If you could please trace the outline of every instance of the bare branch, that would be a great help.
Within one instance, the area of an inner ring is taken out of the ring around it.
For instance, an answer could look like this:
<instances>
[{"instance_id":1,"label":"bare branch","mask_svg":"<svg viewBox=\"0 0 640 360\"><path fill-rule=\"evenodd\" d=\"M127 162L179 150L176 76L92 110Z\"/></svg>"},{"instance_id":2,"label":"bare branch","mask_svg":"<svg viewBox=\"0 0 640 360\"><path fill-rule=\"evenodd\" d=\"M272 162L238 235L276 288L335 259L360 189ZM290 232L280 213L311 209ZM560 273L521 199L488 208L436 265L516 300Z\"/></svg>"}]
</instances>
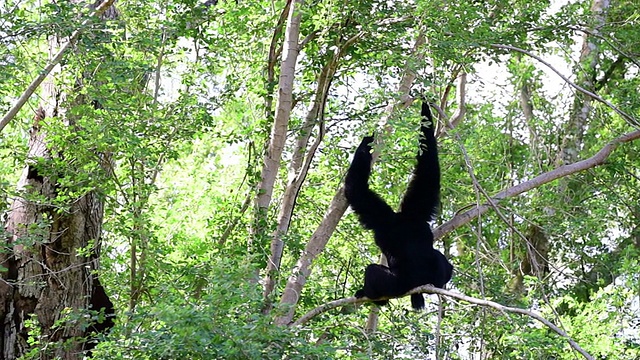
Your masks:
<instances>
[{"instance_id":1,"label":"bare branch","mask_svg":"<svg viewBox=\"0 0 640 360\"><path fill-rule=\"evenodd\" d=\"M594 358L578 345L567 333L551 322L542 316L530 310L506 306L489 300L476 298L448 290L437 288L431 285L424 285L413 289L405 294L398 297L399 298L419 293L436 294L467 302L468 303L493 308L504 313L514 313L528 316L538 321L552 330L562 337L565 338L572 348L579 352L584 358L592 360ZM296 326L302 325L314 317L335 308L349 304L354 304L366 302L371 300L365 297L361 298L351 297L331 301L313 309L302 316L291 325ZM380 300L391 299L395 297L376 299L374 300Z\"/></svg>"},{"instance_id":2,"label":"bare branch","mask_svg":"<svg viewBox=\"0 0 640 360\"><path fill-rule=\"evenodd\" d=\"M78 37L83 31L94 19L102 14L112 5L115 0L106 0L93 11L89 17L82 22L78 29L73 32L69 38L66 44L63 45L58 52L37 77L32 82L0 122L0 133L20 110L43 81L59 63L71 45L74 44Z\"/></svg>"},{"instance_id":3,"label":"bare branch","mask_svg":"<svg viewBox=\"0 0 640 360\"><path fill-rule=\"evenodd\" d=\"M594 93L576 84L563 75L562 73L540 57L526 50L509 45L491 44L491 47L519 52L528 56L536 60L546 66L554 72L569 85L584 94L606 105L616 112L624 119L634 126L640 126L640 123L633 117L621 110L613 104Z\"/></svg>"},{"instance_id":4,"label":"bare branch","mask_svg":"<svg viewBox=\"0 0 640 360\"><path fill-rule=\"evenodd\" d=\"M457 108L455 112L450 119L448 127L452 129L456 127L458 124L464 117L466 113L466 95L467 73L463 69L459 76L458 81L458 85L456 91L456 96Z\"/></svg>"},{"instance_id":5,"label":"bare branch","mask_svg":"<svg viewBox=\"0 0 640 360\"><path fill-rule=\"evenodd\" d=\"M514 197L532 189L539 187L545 184L563 177L591 168L602 165L612 152L622 143L630 142L640 138L640 130L626 134L610 142L606 145L597 153L591 157L574 163L561 166L555 169L537 176L537 177L501 191L493 197L493 201L497 202L506 198ZM473 219L482 214L486 213L491 207L489 204L478 205L467 211L454 217L434 230L434 238L438 239L458 228L468 223Z\"/></svg>"}]
</instances>

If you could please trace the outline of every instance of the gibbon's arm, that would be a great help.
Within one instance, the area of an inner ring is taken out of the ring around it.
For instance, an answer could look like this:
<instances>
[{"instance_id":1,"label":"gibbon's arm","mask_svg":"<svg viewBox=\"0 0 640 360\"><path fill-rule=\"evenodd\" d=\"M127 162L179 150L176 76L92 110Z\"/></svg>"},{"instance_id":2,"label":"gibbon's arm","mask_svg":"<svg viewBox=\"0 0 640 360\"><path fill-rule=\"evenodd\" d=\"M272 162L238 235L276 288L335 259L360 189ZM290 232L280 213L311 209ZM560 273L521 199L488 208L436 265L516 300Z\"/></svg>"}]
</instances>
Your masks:
<instances>
[{"instance_id":1,"label":"gibbon's arm","mask_svg":"<svg viewBox=\"0 0 640 360\"><path fill-rule=\"evenodd\" d=\"M417 221L430 221L434 220L437 213L440 201L440 170L438 156L437 143L434 134L434 122L429 107L429 103L424 99L422 105L421 118L422 116L421 126L420 149L418 153L416 166L400 206L400 214L405 217L411 218Z\"/></svg>"},{"instance_id":2,"label":"gibbon's arm","mask_svg":"<svg viewBox=\"0 0 640 360\"><path fill-rule=\"evenodd\" d=\"M369 144L373 142L373 136L364 137L357 149L345 179L345 195L354 212L358 215L360 221L365 228L372 230L382 227L393 219L395 214L391 207L374 192L369 187L368 182L371 170L371 147Z\"/></svg>"}]
</instances>

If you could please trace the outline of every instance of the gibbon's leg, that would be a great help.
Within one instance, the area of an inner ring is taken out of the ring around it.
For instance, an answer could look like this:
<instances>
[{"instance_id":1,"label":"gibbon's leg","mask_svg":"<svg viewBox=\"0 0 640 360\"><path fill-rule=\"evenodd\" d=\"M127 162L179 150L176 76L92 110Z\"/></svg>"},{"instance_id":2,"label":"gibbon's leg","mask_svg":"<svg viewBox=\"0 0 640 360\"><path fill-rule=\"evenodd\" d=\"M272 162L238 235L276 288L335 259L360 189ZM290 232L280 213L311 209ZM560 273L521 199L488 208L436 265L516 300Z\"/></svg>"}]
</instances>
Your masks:
<instances>
[{"instance_id":1,"label":"gibbon's leg","mask_svg":"<svg viewBox=\"0 0 640 360\"><path fill-rule=\"evenodd\" d=\"M361 297L365 296L370 299L375 299L383 297L390 297L402 295L404 292L401 287L400 278L387 267L379 264L371 264L366 267L365 276L364 287L355 294L356 297ZM379 301L375 301L376 304L383 305L387 303L387 300L383 300Z\"/></svg>"},{"instance_id":2,"label":"gibbon's leg","mask_svg":"<svg viewBox=\"0 0 640 360\"><path fill-rule=\"evenodd\" d=\"M412 294L411 296L411 300L412 308L416 310L420 310L424 309L425 305L424 298L422 293L418 293L420 294Z\"/></svg>"}]
</instances>

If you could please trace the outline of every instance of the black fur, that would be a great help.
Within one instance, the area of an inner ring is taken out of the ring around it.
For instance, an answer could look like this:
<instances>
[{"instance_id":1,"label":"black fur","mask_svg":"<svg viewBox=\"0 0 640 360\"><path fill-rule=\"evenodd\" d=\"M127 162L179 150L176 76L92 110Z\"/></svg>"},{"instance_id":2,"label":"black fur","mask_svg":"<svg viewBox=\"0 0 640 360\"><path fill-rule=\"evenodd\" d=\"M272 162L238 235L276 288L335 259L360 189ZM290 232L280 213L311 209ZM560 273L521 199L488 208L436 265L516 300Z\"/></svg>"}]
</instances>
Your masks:
<instances>
[{"instance_id":1,"label":"black fur","mask_svg":"<svg viewBox=\"0 0 640 360\"><path fill-rule=\"evenodd\" d=\"M369 188L368 183L371 170L371 144L373 136L365 137L357 149L345 180L345 193L347 200L365 228L374 231L375 241L388 260L388 267L372 263L366 268L364 286L354 296L373 299L399 296L420 285L431 284L441 289L451 279L453 267L441 252L433 248L433 235L428 222L434 220L439 206L440 184L440 172L437 147L432 116L427 102L423 100L420 146L417 158L417 163L398 212L394 212L388 204ZM417 309L425 308L422 294L411 295L412 308ZM374 302L380 305L387 304L386 300Z\"/></svg>"},{"instance_id":2,"label":"black fur","mask_svg":"<svg viewBox=\"0 0 640 360\"><path fill-rule=\"evenodd\" d=\"M92 357L92 350L97 344L98 340L96 336L97 334L101 334L105 335L109 333L111 329L115 324L115 316L114 305L109 298L99 280L97 275L93 275L93 283L92 292L89 305L90 310L98 312L103 311L105 317L100 321L93 321L98 319L93 319L92 322L85 332L86 341L83 345L83 350L86 351L86 355L90 358Z\"/></svg>"}]
</instances>

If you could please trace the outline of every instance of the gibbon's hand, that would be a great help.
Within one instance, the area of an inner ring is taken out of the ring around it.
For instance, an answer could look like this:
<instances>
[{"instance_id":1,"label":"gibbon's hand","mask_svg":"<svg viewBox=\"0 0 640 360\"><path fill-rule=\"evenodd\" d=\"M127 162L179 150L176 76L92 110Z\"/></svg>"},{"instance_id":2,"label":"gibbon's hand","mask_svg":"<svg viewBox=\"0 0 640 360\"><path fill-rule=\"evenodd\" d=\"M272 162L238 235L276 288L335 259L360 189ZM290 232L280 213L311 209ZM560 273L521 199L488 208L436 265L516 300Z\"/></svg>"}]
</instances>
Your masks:
<instances>
[{"instance_id":1,"label":"gibbon's hand","mask_svg":"<svg viewBox=\"0 0 640 360\"><path fill-rule=\"evenodd\" d=\"M374 141L374 136L372 135L370 136L365 136L362 141L357 150L358 152L362 152L371 155L372 149L372 145Z\"/></svg>"}]
</instances>

